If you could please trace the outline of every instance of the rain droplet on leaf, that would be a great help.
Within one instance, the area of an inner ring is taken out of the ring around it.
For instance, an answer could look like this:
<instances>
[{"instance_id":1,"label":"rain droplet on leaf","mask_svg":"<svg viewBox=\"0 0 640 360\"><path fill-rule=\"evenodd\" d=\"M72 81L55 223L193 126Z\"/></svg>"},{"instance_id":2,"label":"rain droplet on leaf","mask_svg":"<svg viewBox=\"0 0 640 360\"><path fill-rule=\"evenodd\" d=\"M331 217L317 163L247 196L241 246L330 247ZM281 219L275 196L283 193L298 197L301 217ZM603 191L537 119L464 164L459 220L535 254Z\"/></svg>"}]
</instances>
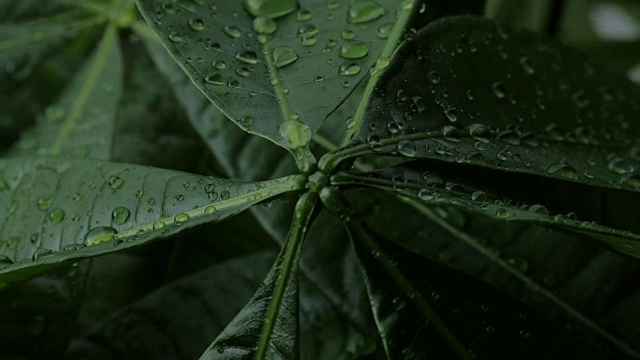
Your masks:
<instances>
[{"instance_id":1,"label":"rain droplet on leaf","mask_svg":"<svg viewBox=\"0 0 640 360\"><path fill-rule=\"evenodd\" d=\"M109 241L113 240L118 232L114 228L110 227L100 226L102 227L97 227L88 232L84 239L84 244L88 246L94 245L102 242Z\"/></svg>"},{"instance_id":2,"label":"rain droplet on leaf","mask_svg":"<svg viewBox=\"0 0 640 360\"><path fill-rule=\"evenodd\" d=\"M346 59L357 59L362 58L368 55L369 50L366 44L360 41L354 40L346 42L341 46L340 51L340 56Z\"/></svg>"},{"instance_id":3,"label":"rain droplet on leaf","mask_svg":"<svg viewBox=\"0 0 640 360\"><path fill-rule=\"evenodd\" d=\"M49 221L54 224L60 223L64 218L65 214L63 210L58 208L53 210L49 213Z\"/></svg>"},{"instance_id":4,"label":"rain droplet on leaf","mask_svg":"<svg viewBox=\"0 0 640 360\"><path fill-rule=\"evenodd\" d=\"M380 4L375 1L369 0L356 0L352 2L348 12L348 16L347 18L348 22L354 24L363 23L367 22L372 21L381 17L385 14L385 9Z\"/></svg>"},{"instance_id":5,"label":"rain droplet on leaf","mask_svg":"<svg viewBox=\"0 0 640 360\"><path fill-rule=\"evenodd\" d=\"M256 64L258 60L257 55L254 50L243 50L245 51L240 51L236 53L235 58L238 60L248 64Z\"/></svg>"},{"instance_id":6,"label":"rain droplet on leaf","mask_svg":"<svg viewBox=\"0 0 640 360\"><path fill-rule=\"evenodd\" d=\"M345 62L340 65L339 70L339 75L348 76L350 76L358 74L361 70L361 66L358 64L354 62Z\"/></svg>"},{"instance_id":7,"label":"rain droplet on leaf","mask_svg":"<svg viewBox=\"0 0 640 360\"><path fill-rule=\"evenodd\" d=\"M225 85L225 80L223 76L219 73L217 72L209 72L205 77L205 82L209 84L221 85Z\"/></svg>"},{"instance_id":8,"label":"rain droplet on leaf","mask_svg":"<svg viewBox=\"0 0 640 360\"><path fill-rule=\"evenodd\" d=\"M264 35L273 34L277 29L277 23L273 19L264 17L258 17L253 20L253 29L256 33L261 34L266 34Z\"/></svg>"},{"instance_id":9,"label":"rain droplet on leaf","mask_svg":"<svg viewBox=\"0 0 640 360\"><path fill-rule=\"evenodd\" d=\"M288 46L278 46L273 49L272 58L273 56L273 61L276 67L280 68L285 66L294 62L299 58L298 54L295 49Z\"/></svg>"},{"instance_id":10,"label":"rain droplet on leaf","mask_svg":"<svg viewBox=\"0 0 640 360\"><path fill-rule=\"evenodd\" d=\"M242 33L241 32L236 26L232 25L225 25L223 28L223 32L232 38L236 38L240 37Z\"/></svg>"},{"instance_id":11,"label":"rain droplet on leaf","mask_svg":"<svg viewBox=\"0 0 640 360\"><path fill-rule=\"evenodd\" d=\"M575 168L569 164L563 163L556 163L549 166L546 170L546 174L559 176L567 179L576 180L578 179L578 174Z\"/></svg>"},{"instance_id":12,"label":"rain droplet on leaf","mask_svg":"<svg viewBox=\"0 0 640 360\"><path fill-rule=\"evenodd\" d=\"M120 177L116 176L110 176L108 180L109 187L113 189L117 189L121 187L122 186L124 182Z\"/></svg>"},{"instance_id":13,"label":"rain droplet on leaf","mask_svg":"<svg viewBox=\"0 0 640 360\"><path fill-rule=\"evenodd\" d=\"M130 211L128 208L122 207L118 207L112 211L112 219L114 223L119 225L123 224L129 219L130 215Z\"/></svg>"},{"instance_id":14,"label":"rain droplet on leaf","mask_svg":"<svg viewBox=\"0 0 640 360\"><path fill-rule=\"evenodd\" d=\"M190 19L188 23L189 23L190 28L195 31L200 31L204 30L204 21L200 18L193 18L195 19Z\"/></svg>"},{"instance_id":15,"label":"rain droplet on leaf","mask_svg":"<svg viewBox=\"0 0 640 360\"><path fill-rule=\"evenodd\" d=\"M246 10L255 17L260 17L275 18L283 16L293 12L298 8L298 0L245 0L244 2Z\"/></svg>"}]
</instances>

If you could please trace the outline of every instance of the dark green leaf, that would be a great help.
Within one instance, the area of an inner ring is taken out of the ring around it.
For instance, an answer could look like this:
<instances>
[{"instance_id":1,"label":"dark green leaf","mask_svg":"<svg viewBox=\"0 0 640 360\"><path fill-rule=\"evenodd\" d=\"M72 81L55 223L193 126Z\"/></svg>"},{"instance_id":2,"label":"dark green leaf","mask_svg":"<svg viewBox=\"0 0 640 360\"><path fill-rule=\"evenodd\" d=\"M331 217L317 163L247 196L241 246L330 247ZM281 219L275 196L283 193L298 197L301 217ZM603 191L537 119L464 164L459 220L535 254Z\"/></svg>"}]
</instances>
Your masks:
<instances>
[{"instance_id":1,"label":"dark green leaf","mask_svg":"<svg viewBox=\"0 0 640 360\"><path fill-rule=\"evenodd\" d=\"M546 27L554 0L529 0L516 2L505 0L487 0L485 3L485 16L498 22L515 27L520 27L532 31L542 31Z\"/></svg>"},{"instance_id":2,"label":"dark green leaf","mask_svg":"<svg viewBox=\"0 0 640 360\"><path fill-rule=\"evenodd\" d=\"M86 160L70 160L45 157L41 158L15 158L0 161L1 178L0 203L6 216L0 220L0 234L2 241L0 248L4 266L0 271L0 278L3 283L19 281L64 261L100 255L140 245L152 240L169 236L191 227L225 219L259 202L282 193L301 189L306 181L304 176L298 175L262 182L241 182L141 166Z\"/></svg>"},{"instance_id":3,"label":"dark green leaf","mask_svg":"<svg viewBox=\"0 0 640 360\"><path fill-rule=\"evenodd\" d=\"M59 155L63 154L75 156L109 160L111 156L113 125L122 89L122 63L116 29L109 26L97 48L85 67L79 72L58 101L50 106L38 120L35 128L23 137L14 155L38 154L43 155Z\"/></svg>"},{"instance_id":4,"label":"dark green leaf","mask_svg":"<svg viewBox=\"0 0 640 360\"><path fill-rule=\"evenodd\" d=\"M254 296L249 302L203 354L201 359L253 359L257 360L272 359L299 359L299 301L298 270L301 246L316 202L317 195L307 191L299 200L296 207L296 212L285 245L269 273Z\"/></svg>"},{"instance_id":5,"label":"dark green leaf","mask_svg":"<svg viewBox=\"0 0 640 360\"><path fill-rule=\"evenodd\" d=\"M211 266L195 274L171 283L111 315L87 334L71 343L66 359L98 358L103 359L145 359L166 360L196 359L209 344L212 338L220 332L251 296L269 270L275 256L271 253L260 253Z\"/></svg>"},{"instance_id":6,"label":"dark green leaf","mask_svg":"<svg viewBox=\"0 0 640 360\"><path fill-rule=\"evenodd\" d=\"M204 8L208 5L143 0L138 2L146 19L160 35L162 41L193 81L217 107L246 131L263 136L302 157L310 156L304 151L314 133L330 113L348 96L353 86L362 80L380 55L389 56L395 45L399 31L394 32L386 49L384 38L392 34L391 27L399 2L385 0L380 3L359 1L349 6L335 2L330 7L324 2L316 1L295 13L274 20L263 17L254 18L245 11L241 1L218 3L215 9ZM400 15L399 29L403 28L406 15ZM297 4L292 4L290 13L297 9Z\"/></svg>"},{"instance_id":7,"label":"dark green leaf","mask_svg":"<svg viewBox=\"0 0 640 360\"><path fill-rule=\"evenodd\" d=\"M457 17L436 22L421 30L416 40L407 42L397 54L396 59L382 78L375 99L369 104L367 117L358 119L359 132L348 148L326 156L320 163L321 168L331 169L344 158L373 153L456 162L508 171L528 173L604 187L637 191L640 187L640 177L635 170L640 167L639 144L640 123L636 120L640 113L640 89L625 79L608 74L571 49L534 34L500 28L494 22L470 17Z\"/></svg>"},{"instance_id":8,"label":"dark green leaf","mask_svg":"<svg viewBox=\"0 0 640 360\"><path fill-rule=\"evenodd\" d=\"M359 174L339 173L331 177L332 185L359 185L394 192L429 206L453 207L469 213L473 213L505 222L524 222L530 224L535 224L597 239L625 254L640 258L640 232L635 233L627 230L618 230L578 217L575 213L563 214L554 214L543 204L538 203L528 204L517 198L513 199L508 197L508 186L497 186L493 188L481 187L474 184L482 182L453 178L450 174L426 171L422 172L408 167L398 167L376 172ZM536 189L534 184L527 185L527 191L534 193ZM637 229L637 219L632 216L630 225ZM520 186L527 184L523 179L513 182ZM546 202L543 195L538 198ZM497 185L500 181L490 180ZM481 172L477 176L487 175Z\"/></svg>"},{"instance_id":9,"label":"dark green leaf","mask_svg":"<svg viewBox=\"0 0 640 360\"><path fill-rule=\"evenodd\" d=\"M36 20L23 23L10 24L0 24L0 64L6 72L13 73L23 71L29 71L33 64L65 41L71 39L86 30L104 23L104 19L98 16L92 15L85 11L72 10L67 12Z\"/></svg>"}]
</instances>

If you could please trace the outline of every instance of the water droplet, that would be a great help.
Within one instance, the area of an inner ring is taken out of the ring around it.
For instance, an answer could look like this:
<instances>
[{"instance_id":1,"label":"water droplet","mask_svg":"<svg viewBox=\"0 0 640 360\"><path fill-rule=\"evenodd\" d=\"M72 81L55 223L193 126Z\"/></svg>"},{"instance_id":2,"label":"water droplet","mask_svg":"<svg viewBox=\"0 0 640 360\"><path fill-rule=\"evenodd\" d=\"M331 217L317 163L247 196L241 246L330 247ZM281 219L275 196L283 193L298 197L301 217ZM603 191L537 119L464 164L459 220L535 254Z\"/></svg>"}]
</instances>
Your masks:
<instances>
[{"instance_id":1,"label":"water droplet","mask_svg":"<svg viewBox=\"0 0 640 360\"><path fill-rule=\"evenodd\" d=\"M183 41L183 39L181 35L176 32L171 32L168 36L171 42L178 43Z\"/></svg>"},{"instance_id":2,"label":"water droplet","mask_svg":"<svg viewBox=\"0 0 640 360\"><path fill-rule=\"evenodd\" d=\"M185 213L181 213L177 215L176 215L174 219L174 225L179 226L186 222L190 219L189 215Z\"/></svg>"},{"instance_id":3,"label":"water droplet","mask_svg":"<svg viewBox=\"0 0 640 360\"><path fill-rule=\"evenodd\" d=\"M354 40L346 42L341 46L340 51L340 56L346 59L357 59L362 58L368 55L369 50L366 44L360 41Z\"/></svg>"},{"instance_id":4,"label":"water droplet","mask_svg":"<svg viewBox=\"0 0 640 360\"><path fill-rule=\"evenodd\" d=\"M520 63L523 68L527 74L531 75L534 74L535 71L532 64L530 59L527 57L524 56L520 58Z\"/></svg>"},{"instance_id":5,"label":"water droplet","mask_svg":"<svg viewBox=\"0 0 640 360\"><path fill-rule=\"evenodd\" d=\"M48 210L52 204L53 200L53 197L51 196L47 196L37 199L37 206L39 210L44 211Z\"/></svg>"},{"instance_id":6,"label":"water droplet","mask_svg":"<svg viewBox=\"0 0 640 360\"><path fill-rule=\"evenodd\" d=\"M60 223L64 218L65 214L65 212L61 209L58 208L51 211L48 216L50 222L54 224Z\"/></svg>"},{"instance_id":7,"label":"water droplet","mask_svg":"<svg viewBox=\"0 0 640 360\"><path fill-rule=\"evenodd\" d=\"M608 161L607 168L612 172L616 174L621 175L632 173L636 170L633 164L629 162L624 159L617 156L611 156Z\"/></svg>"},{"instance_id":8,"label":"water droplet","mask_svg":"<svg viewBox=\"0 0 640 360\"><path fill-rule=\"evenodd\" d=\"M303 9L305 10L300 10L296 15L296 20L302 22L310 20L312 16L311 12L309 10Z\"/></svg>"},{"instance_id":9,"label":"water droplet","mask_svg":"<svg viewBox=\"0 0 640 360\"><path fill-rule=\"evenodd\" d=\"M253 118L247 114L240 119L240 123L245 126L250 126L253 122Z\"/></svg>"},{"instance_id":10,"label":"water droplet","mask_svg":"<svg viewBox=\"0 0 640 360\"><path fill-rule=\"evenodd\" d=\"M222 200L228 200L230 197L230 192L227 190L223 190L220 194L221 201Z\"/></svg>"},{"instance_id":11,"label":"water droplet","mask_svg":"<svg viewBox=\"0 0 640 360\"><path fill-rule=\"evenodd\" d=\"M279 68L283 67L294 62L299 58L298 54L294 48L287 46L278 46L273 49L273 53L272 53L274 65Z\"/></svg>"},{"instance_id":12,"label":"water droplet","mask_svg":"<svg viewBox=\"0 0 640 360\"><path fill-rule=\"evenodd\" d=\"M1 269L13 264L13 260L7 256L5 255L0 255L0 269Z\"/></svg>"},{"instance_id":13,"label":"water droplet","mask_svg":"<svg viewBox=\"0 0 640 360\"><path fill-rule=\"evenodd\" d=\"M352 76L357 74L361 71L361 67L359 64L352 62L343 62L339 67L339 75L348 76Z\"/></svg>"},{"instance_id":14,"label":"water droplet","mask_svg":"<svg viewBox=\"0 0 640 360\"><path fill-rule=\"evenodd\" d=\"M390 35L394 25L394 23L390 22L388 22L380 25L377 30L377 37L381 39L387 39Z\"/></svg>"},{"instance_id":15,"label":"water droplet","mask_svg":"<svg viewBox=\"0 0 640 360\"><path fill-rule=\"evenodd\" d=\"M32 256L32 261L36 261L45 259L54 256L54 252L52 250L44 248L39 248Z\"/></svg>"},{"instance_id":16,"label":"water droplet","mask_svg":"<svg viewBox=\"0 0 640 360\"><path fill-rule=\"evenodd\" d=\"M84 245L91 246L103 242L110 241L114 239L117 233L117 232L114 228L110 227L100 226L102 227L97 227L88 232L84 239Z\"/></svg>"},{"instance_id":17,"label":"water droplet","mask_svg":"<svg viewBox=\"0 0 640 360\"><path fill-rule=\"evenodd\" d=\"M216 72L209 72L205 77L205 82L211 84L219 85L223 85L225 84L225 80L223 76L220 73Z\"/></svg>"},{"instance_id":18,"label":"water droplet","mask_svg":"<svg viewBox=\"0 0 640 360\"><path fill-rule=\"evenodd\" d=\"M502 82L498 82L494 83L492 88L493 90L493 94L494 94L496 98L501 99L505 97L506 93L506 91Z\"/></svg>"},{"instance_id":19,"label":"water droplet","mask_svg":"<svg viewBox=\"0 0 640 360\"><path fill-rule=\"evenodd\" d=\"M298 28L298 36L303 37L311 37L319 33L318 29L314 25L310 24L304 24Z\"/></svg>"},{"instance_id":20,"label":"water droplet","mask_svg":"<svg viewBox=\"0 0 640 360\"><path fill-rule=\"evenodd\" d=\"M124 181L120 177L116 176L110 176L108 180L109 187L113 189L118 189L123 185Z\"/></svg>"},{"instance_id":21,"label":"water droplet","mask_svg":"<svg viewBox=\"0 0 640 360\"><path fill-rule=\"evenodd\" d=\"M236 26L232 25L225 25L223 28L223 32L232 38L236 38L240 37L242 33L241 32Z\"/></svg>"},{"instance_id":22,"label":"water droplet","mask_svg":"<svg viewBox=\"0 0 640 360\"><path fill-rule=\"evenodd\" d=\"M406 140L403 140L398 143L397 148L398 152L403 155L409 157L414 157L416 154L416 148L414 143L410 141Z\"/></svg>"},{"instance_id":23,"label":"water droplet","mask_svg":"<svg viewBox=\"0 0 640 360\"><path fill-rule=\"evenodd\" d=\"M273 34L277 29L277 23L273 19L264 17L258 17L253 20L253 29L256 33L261 34L266 34L264 35Z\"/></svg>"},{"instance_id":24,"label":"water droplet","mask_svg":"<svg viewBox=\"0 0 640 360\"><path fill-rule=\"evenodd\" d=\"M435 71L431 71L428 75L429 79L430 80L432 84L437 84L441 81L441 77L439 73Z\"/></svg>"},{"instance_id":25,"label":"water droplet","mask_svg":"<svg viewBox=\"0 0 640 360\"><path fill-rule=\"evenodd\" d=\"M449 121L453 122L457 121L457 115L456 110L452 108L445 111L445 114Z\"/></svg>"},{"instance_id":26,"label":"water droplet","mask_svg":"<svg viewBox=\"0 0 640 360\"><path fill-rule=\"evenodd\" d=\"M165 223L162 221L157 221L152 225L153 230L157 230L161 229L165 227Z\"/></svg>"},{"instance_id":27,"label":"water droplet","mask_svg":"<svg viewBox=\"0 0 640 360\"><path fill-rule=\"evenodd\" d=\"M511 214L510 211L504 208L501 208L496 211L496 217L504 219L509 218Z\"/></svg>"},{"instance_id":28,"label":"water droplet","mask_svg":"<svg viewBox=\"0 0 640 360\"><path fill-rule=\"evenodd\" d=\"M212 205L208 205L210 206L205 207L205 214L212 214L216 212L216 207Z\"/></svg>"},{"instance_id":29,"label":"water droplet","mask_svg":"<svg viewBox=\"0 0 640 360\"><path fill-rule=\"evenodd\" d=\"M516 146L520 144L520 138L516 132L510 130L506 130L497 134L496 137L499 140L508 144L510 144Z\"/></svg>"},{"instance_id":30,"label":"water droplet","mask_svg":"<svg viewBox=\"0 0 640 360\"><path fill-rule=\"evenodd\" d=\"M385 9L378 3L374 1L370 0L356 0L352 2L348 12L348 22L354 24L363 23L375 20L381 17L385 14Z\"/></svg>"},{"instance_id":31,"label":"water droplet","mask_svg":"<svg viewBox=\"0 0 640 360\"><path fill-rule=\"evenodd\" d=\"M544 214L545 215L549 215L550 213L548 209L544 206L539 204L534 204L527 209L530 211L536 213Z\"/></svg>"},{"instance_id":32,"label":"water droplet","mask_svg":"<svg viewBox=\"0 0 640 360\"><path fill-rule=\"evenodd\" d=\"M112 215L112 219L114 223L119 225L123 224L129 219L130 215L130 211L128 208L122 207L118 207L113 210Z\"/></svg>"},{"instance_id":33,"label":"water droplet","mask_svg":"<svg viewBox=\"0 0 640 360\"><path fill-rule=\"evenodd\" d=\"M189 25L192 30L196 31L200 31L204 30L204 21L200 18L189 19Z\"/></svg>"},{"instance_id":34,"label":"water droplet","mask_svg":"<svg viewBox=\"0 0 640 360\"><path fill-rule=\"evenodd\" d=\"M546 170L546 174L559 176L567 179L576 180L578 179L578 174L575 168L568 164L564 163L556 163L549 166Z\"/></svg>"},{"instance_id":35,"label":"water droplet","mask_svg":"<svg viewBox=\"0 0 640 360\"><path fill-rule=\"evenodd\" d=\"M288 146L293 149L305 146L309 143L312 137L312 133L310 128L305 124L299 121L295 120L287 120L282 123L279 127L279 134L289 141Z\"/></svg>"},{"instance_id":36,"label":"water droplet","mask_svg":"<svg viewBox=\"0 0 640 360\"><path fill-rule=\"evenodd\" d=\"M488 198L485 192L481 191L476 191L471 194L471 199L474 201L482 202L486 202Z\"/></svg>"},{"instance_id":37,"label":"water droplet","mask_svg":"<svg viewBox=\"0 0 640 360\"><path fill-rule=\"evenodd\" d=\"M351 40L355 38L356 34L351 30L347 30L349 29L345 30L341 33L341 38L345 40Z\"/></svg>"},{"instance_id":38,"label":"water droplet","mask_svg":"<svg viewBox=\"0 0 640 360\"><path fill-rule=\"evenodd\" d=\"M283 16L293 12L298 8L298 0L245 0L244 2L246 10L255 17L260 17L275 18Z\"/></svg>"},{"instance_id":39,"label":"water droplet","mask_svg":"<svg viewBox=\"0 0 640 360\"><path fill-rule=\"evenodd\" d=\"M240 51L236 53L235 58L238 60L248 64L256 64L258 60L257 55L254 50L243 50L245 51Z\"/></svg>"}]
</instances>

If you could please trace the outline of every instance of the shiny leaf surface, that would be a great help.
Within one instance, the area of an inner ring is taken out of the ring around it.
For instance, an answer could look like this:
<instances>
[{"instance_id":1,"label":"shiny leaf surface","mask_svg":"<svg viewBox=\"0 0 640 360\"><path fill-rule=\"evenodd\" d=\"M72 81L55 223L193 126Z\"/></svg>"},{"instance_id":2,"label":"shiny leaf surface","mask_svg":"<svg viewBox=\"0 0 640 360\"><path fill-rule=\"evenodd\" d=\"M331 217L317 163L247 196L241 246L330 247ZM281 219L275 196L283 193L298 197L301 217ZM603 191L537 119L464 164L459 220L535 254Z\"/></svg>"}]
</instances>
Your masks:
<instances>
[{"instance_id":1,"label":"shiny leaf surface","mask_svg":"<svg viewBox=\"0 0 640 360\"><path fill-rule=\"evenodd\" d=\"M172 235L191 227L224 219L273 196L304 187L304 177L294 175L276 180L261 182L242 182L132 165L86 160L69 160L45 157L27 159L17 158L0 161L2 184L0 203L6 215L0 221L0 234L2 241L0 248L4 266L0 271L0 281L7 283L30 277L61 262L99 255L141 245L152 240Z\"/></svg>"}]
</instances>

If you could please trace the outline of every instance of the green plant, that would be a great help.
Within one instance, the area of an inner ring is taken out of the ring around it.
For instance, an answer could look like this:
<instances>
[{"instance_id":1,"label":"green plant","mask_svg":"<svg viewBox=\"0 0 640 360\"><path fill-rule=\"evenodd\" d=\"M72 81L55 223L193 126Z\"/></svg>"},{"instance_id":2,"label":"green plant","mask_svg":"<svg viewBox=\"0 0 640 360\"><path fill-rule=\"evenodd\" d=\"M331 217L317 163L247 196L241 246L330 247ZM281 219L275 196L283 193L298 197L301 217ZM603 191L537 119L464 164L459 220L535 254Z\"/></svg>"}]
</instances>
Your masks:
<instances>
[{"instance_id":1,"label":"green plant","mask_svg":"<svg viewBox=\"0 0 640 360\"><path fill-rule=\"evenodd\" d=\"M527 12L507 1L470 1L314 0L136 0L145 23L130 0L24 1L0 4L0 54L2 85L0 184L0 358L235 359L389 359L531 357L639 358L638 291L640 160L640 90L619 72L634 64L636 52L622 53L604 67L547 35L558 37L602 61L612 57L608 49L638 49L634 44L605 41L583 31L583 1L524 1ZM481 14L485 6L491 19L461 13Z\"/></svg>"}]
</instances>

